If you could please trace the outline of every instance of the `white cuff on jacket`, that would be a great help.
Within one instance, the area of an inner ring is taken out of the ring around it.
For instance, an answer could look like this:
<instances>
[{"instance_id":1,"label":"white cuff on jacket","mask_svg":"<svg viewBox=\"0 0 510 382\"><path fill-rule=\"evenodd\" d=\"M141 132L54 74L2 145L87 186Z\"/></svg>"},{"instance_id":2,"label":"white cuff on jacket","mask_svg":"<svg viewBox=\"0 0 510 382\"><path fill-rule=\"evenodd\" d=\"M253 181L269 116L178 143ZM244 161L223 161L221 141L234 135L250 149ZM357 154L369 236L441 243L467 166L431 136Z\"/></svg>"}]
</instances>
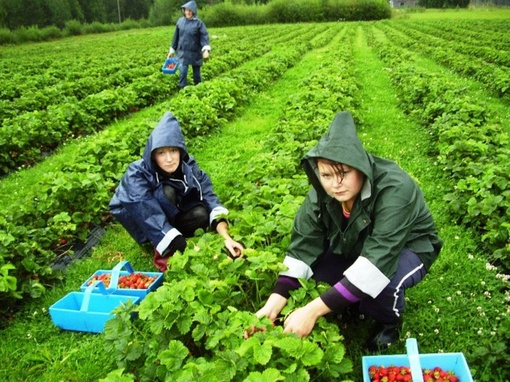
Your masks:
<instances>
[{"instance_id":1,"label":"white cuff on jacket","mask_svg":"<svg viewBox=\"0 0 510 382\"><path fill-rule=\"evenodd\" d=\"M389 284L390 280L373 264L365 257L360 256L344 273L345 277L356 287L373 298L377 297L385 287Z\"/></svg>"},{"instance_id":2,"label":"white cuff on jacket","mask_svg":"<svg viewBox=\"0 0 510 382\"><path fill-rule=\"evenodd\" d=\"M217 206L219 207L215 207L210 213L209 222L210 226L216 218L217 219L220 215L226 215L230 212L226 208L222 206Z\"/></svg>"},{"instance_id":3,"label":"white cuff on jacket","mask_svg":"<svg viewBox=\"0 0 510 382\"><path fill-rule=\"evenodd\" d=\"M164 252L168 247L170 244L177 236L182 235L176 228L173 228L169 231L168 231L161 241L160 241L156 247L156 251L162 256Z\"/></svg>"},{"instance_id":4,"label":"white cuff on jacket","mask_svg":"<svg viewBox=\"0 0 510 382\"><path fill-rule=\"evenodd\" d=\"M207 45L203 47L202 48L202 52L206 50L211 51L211 46Z\"/></svg>"},{"instance_id":5,"label":"white cuff on jacket","mask_svg":"<svg viewBox=\"0 0 510 382\"><path fill-rule=\"evenodd\" d=\"M170 54L174 54L175 52L175 51L171 46L169 52Z\"/></svg>"},{"instance_id":6,"label":"white cuff on jacket","mask_svg":"<svg viewBox=\"0 0 510 382\"><path fill-rule=\"evenodd\" d=\"M308 279L313 275L312 269L304 262L300 260L293 258L289 256L286 256L283 262L284 265L288 267L288 270L280 272L279 275L283 276L287 276L295 278Z\"/></svg>"}]
</instances>

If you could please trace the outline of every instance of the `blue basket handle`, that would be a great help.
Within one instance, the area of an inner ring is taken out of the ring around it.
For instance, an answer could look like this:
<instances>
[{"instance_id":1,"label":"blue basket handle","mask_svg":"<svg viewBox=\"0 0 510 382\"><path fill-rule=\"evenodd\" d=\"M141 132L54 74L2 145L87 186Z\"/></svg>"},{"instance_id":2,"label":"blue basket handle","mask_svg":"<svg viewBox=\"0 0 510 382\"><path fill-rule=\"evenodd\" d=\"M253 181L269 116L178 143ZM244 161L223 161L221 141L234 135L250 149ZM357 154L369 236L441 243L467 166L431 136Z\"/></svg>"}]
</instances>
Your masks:
<instances>
[{"instance_id":1,"label":"blue basket handle","mask_svg":"<svg viewBox=\"0 0 510 382\"><path fill-rule=\"evenodd\" d=\"M100 292L103 294L107 294L107 291L105 286L103 282L102 281L94 280L86 289L84 293L84 295L81 306L80 311L85 312L83 311L88 311L90 300L91 295L96 286L98 287Z\"/></svg>"},{"instance_id":2,"label":"blue basket handle","mask_svg":"<svg viewBox=\"0 0 510 382\"><path fill-rule=\"evenodd\" d=\"M407 354L409 359L412 378L413 382L424 382L423 375L420 362L417 342L415 338L409 338L406 340L406 344Z\"/></svg>"},{"instance_id":3,"label":"blue basket handle","mask_svg":"<svg viewBox=\"0 0 510 382\"><path fill-rule=\"evenodd\" d=\"M129 261L125 260L120 262L112 269L112 272L109 287L106 289L110 290L114 290L117 289L119 277L120 277L120 272L123 268L127 269L125 270L131 274L135 273Z\"/></svg>"}]
</instances>

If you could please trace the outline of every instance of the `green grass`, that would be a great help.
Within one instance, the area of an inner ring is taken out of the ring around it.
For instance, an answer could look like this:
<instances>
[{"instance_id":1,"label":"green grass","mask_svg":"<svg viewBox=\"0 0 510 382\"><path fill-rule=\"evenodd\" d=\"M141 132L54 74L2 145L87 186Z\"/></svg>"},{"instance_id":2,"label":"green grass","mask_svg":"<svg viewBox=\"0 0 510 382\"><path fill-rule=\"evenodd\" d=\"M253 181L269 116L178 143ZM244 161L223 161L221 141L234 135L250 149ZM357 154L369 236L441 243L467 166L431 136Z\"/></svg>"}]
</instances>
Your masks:
<instances>
[{"instance_id":1,"label":"green grass","mask_svg":"<svg viewBox=\"0 0 510 382\"><path fill-rule=\"evenodd\" d=\"M450 221L444 211L442 179L444 174L434 163L434 159L426 155L429 143L427 133L399 109L398 97L387 76L383 65L367 45L360 28L355 47L357 75L362 91L362 103L357 112L363 120L358 130L366 148L375 154L393 159L413 175L423 188L445 244L442 254L422 283L408 292L403 337L417 337L421 352L445 352L476 348L478 344L490 343L498 322L508 308L502 292L503 284L496 276L496 271L486 266L483 253L476 249L472 232ZM94 249L89 257L70 266L63 281L52 288L42 299L26 303L2 332L0 343L0 355L3 361L0 370L0 381L94 381L104 377L116 367L106 353L104 338L100 335L60 331L51 323L47 308L68 292L77 290L85 279L98 269L110 269L122 258L130 261L135 269L152 270L152 254L147 248L138 246L120 226L114 225L108 228L101 244ZM316 50L306 55L300 63L290 70L273 86L263 93L220 131L204 138L197 139L188 144L190 151L211 177L220 197L226 193L224 185L233 173L255 156L265 154L264 141L277 122L283 105L309 71L319 64L324 51ZM14 200L17 190L33 187L33 181L56 166L73 158L74 144L68 145L39 165L9 177L0 183L0 195L4 203ZM361 345L369 328L369 320L348 323L340 328L346 339L348 354L355 364L351 379L360 381L361 358L365 353ZM470 10L465 12L441 11L408 14L412 18L467 15L468 19L475 12ZM133 120L144 122L172 103L164 103L131 116ZM403 340L391 350L396 353L405 353ZM121 121L108 130L121 131L123 125ZM430 65L429 70L444 70L437 66ZM486 11L491 15L499 12Z\"/></svg>"}]
</instances>

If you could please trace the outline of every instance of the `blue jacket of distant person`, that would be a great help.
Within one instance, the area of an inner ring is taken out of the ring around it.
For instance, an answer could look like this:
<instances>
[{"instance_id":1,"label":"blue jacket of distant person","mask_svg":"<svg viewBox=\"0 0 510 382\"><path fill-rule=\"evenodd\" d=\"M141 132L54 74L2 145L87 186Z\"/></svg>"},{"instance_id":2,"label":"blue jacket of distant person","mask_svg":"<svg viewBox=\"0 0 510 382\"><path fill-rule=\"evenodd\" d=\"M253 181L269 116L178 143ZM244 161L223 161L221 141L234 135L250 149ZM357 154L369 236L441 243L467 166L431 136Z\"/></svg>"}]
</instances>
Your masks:
<instances>
[{"instance_id":1,"label":"blue jacket of distant person","mask_svg":"<svg viewBox=\"0 0 510 382\"><path fill-rule=\"evenodd\" d=\"M195 1L189 1L181 6L183 12L185 8L189 9L193 12L193 16L190 20L183 16L177 21L176 26L171 45L171 51L176 52L176 59L183 65L189 65L200 66L203 62L202 52L206 50L211 50L208 31L203 21L198 18L197 13L197 5Z\"/></svg>"}]
</instances>

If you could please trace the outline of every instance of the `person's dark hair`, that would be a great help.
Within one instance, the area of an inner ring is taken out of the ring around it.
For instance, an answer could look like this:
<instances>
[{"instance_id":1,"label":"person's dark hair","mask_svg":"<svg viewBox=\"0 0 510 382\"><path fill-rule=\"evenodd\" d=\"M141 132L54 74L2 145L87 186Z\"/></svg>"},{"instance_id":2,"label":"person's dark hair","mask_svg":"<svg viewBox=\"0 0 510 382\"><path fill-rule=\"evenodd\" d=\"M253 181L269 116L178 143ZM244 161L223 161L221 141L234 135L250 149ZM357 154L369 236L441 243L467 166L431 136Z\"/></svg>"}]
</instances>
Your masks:
<instances>
[{"instance_id":1,"label":"person's dark hair","mask_svg":"<svg viewBox=\"0 0 510 382\"><path fill-rule=\"evenodd\" d=\"M343 180L346 170L345 172L344 166L342 163L336 162L328 159L322 158L316 158L315 161L316 168L317 168L319 160L331 168L334 174L340 177L341 180Z\"/></svg>"}]
</instances>

